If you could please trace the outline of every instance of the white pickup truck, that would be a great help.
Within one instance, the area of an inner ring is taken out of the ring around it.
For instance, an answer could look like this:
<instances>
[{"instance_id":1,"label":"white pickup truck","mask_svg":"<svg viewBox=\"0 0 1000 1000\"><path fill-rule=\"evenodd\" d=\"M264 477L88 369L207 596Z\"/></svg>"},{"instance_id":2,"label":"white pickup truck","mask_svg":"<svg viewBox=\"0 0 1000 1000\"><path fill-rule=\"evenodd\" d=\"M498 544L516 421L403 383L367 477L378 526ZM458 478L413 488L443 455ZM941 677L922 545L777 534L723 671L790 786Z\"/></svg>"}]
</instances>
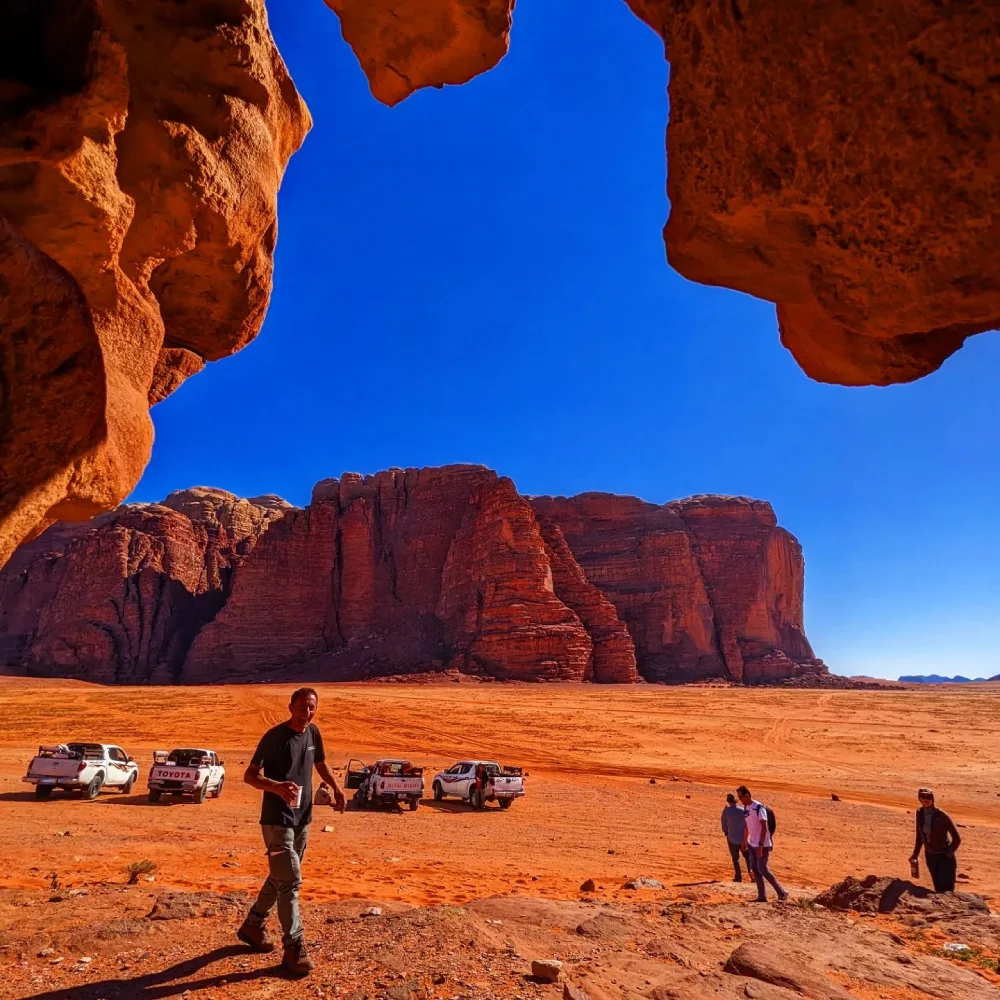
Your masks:
<instances>
[{"instance_id":1,"label":"white pickup truck","mask_svg":"<svg viewBox=\"0 0 1000 1000\"><path fill-rule=\"evenodd\" d=\"M213 798L220 797L224 786L225 776L224 762L213 751L194 748L180 748L170 751L154 750L154 762L148 776L149 802L158 802L162 795L191 796L195 803L202 804L210 793Z\"/></svg>"},{"instance_id":2,"label":"white pickup truck","mask_svg":"<svg viewBox=\"0 0 1000 1000\"><path fill-rule=\"evenodd\" d=\"M346 768L345 785L348 790L355 790L354 801L361 807L407 803L411 811L416 810L424 791L423 769L415 767L407 760L397 759L382 759L369 766L356 759L351 759Z\"/></svg>"},{"instance_id":3,"label":"white pickup truck","mask_svg":"<svg viewBox=\"0 0 1000 1000\"><path fill-rule=\"evenodd\" d=\"M483 808L486 801L497 800L501 809L508 809L516 798L525 795L524 782L521 767L502 766L495 762L473 760L460 762L434 776L432 787L434 799L439 802L446 796L456 796L468 801L475 808Z\"/></svg>"},{"instance_id":4,"label":"white pickup truck","mask_svg":"<svg viewBox=\"0 0 1000 1000\"><path fill-rule=\"evenodd\" d=\"M68 743L55 745L42 745L30 764L22 781L35 785L36 799L48 799L55 788L80 791L84 799L95 799L103 787L114 787L128 795L138 777L138 765L119 746L94 743Z\"/></svg>"}]
</instances>

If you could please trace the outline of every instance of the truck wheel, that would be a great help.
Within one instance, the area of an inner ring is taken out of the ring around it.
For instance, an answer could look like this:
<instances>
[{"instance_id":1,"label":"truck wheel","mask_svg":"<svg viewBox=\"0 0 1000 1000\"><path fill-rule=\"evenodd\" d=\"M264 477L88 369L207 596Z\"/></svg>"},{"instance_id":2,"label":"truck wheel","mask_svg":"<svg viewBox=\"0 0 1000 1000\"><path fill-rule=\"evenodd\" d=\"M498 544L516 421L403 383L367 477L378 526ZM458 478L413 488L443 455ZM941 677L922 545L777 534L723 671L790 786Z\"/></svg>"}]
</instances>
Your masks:
<instances>
[{"instance_id":1,"label":"truck wheel","mask_svg":"<svg viewBox=\"0 0 1000 1000\"><path fill-rule=\"evenodd\" d=\"M217 799L221 796L223 789L225 778L219 780L219 782L215 790L212 794L212 797Z\"/></svg>"},{"instance_id":2,"label":"truck wheel","mask_svg":"<svg viewBox=\"0 0 1000 1000\"><path fill-rule=\"evenodd\" d=\"M418 807L419 801L416 797L411 797L409 800L409 807L410 811L416 811Z\"/></svg>"},{"instance_id":3,"label":"truck wheel","mask_svg":"<svg viewBox=\"0 0 1000 1000\"><path fill-rule=\"evenodd\" d=\"M481 790L474 788L470 790L469 802L472 807L476 809L482 809L484 804Z\"/></svg>"},{"instance_id":4,"label":"truck wheel","mask_svg":"<svg viewBox=\"0 0 1000 1000\"><path fill-rule=\"evenodd\" d=\"M35 787L35 795L36 799L43 800L50 798L54 786L37 784Z\"/></svg>"},{"instance_id":5,"label":"truck wheel","mask_svg":"<svg viewBox=\"0 0 1000 1000\"><path fill-rule=\"evenodd\" d=\"M199 786L195 791L193 797L193 801L197 804L201 804L205 802L207 795L207 781Z\"/></svg>"},{"instance_id":6,"label":"truck wheel","mask_svg":"<svg viewBox=\"0 0 1000 1000\"><path fill-rule=\"evenodd\" d=\"M122 786L121 791L124 794L130 794L131 791L136 779L136 775L133 772L129 777L124 785Z\"/></svg>"},{"instance_id":7,"label":"truck wheel","mask_svg":"<svg viewBox=\"0 0 1000 1000\"><path fill-rule=\"evenodd\" d=\"M152 803L156 803L160 801L161 795L161 790L152 790L152 788L149 792L149 801Z\"/></svg>"},{"instance_id":8,"label":"truck wheel","mask_svg":"<svg viewBox=\"0 0 1000 1000\"><path fill-rule=\"evenodd\" d=\"M501 809L508 809L512 803L512 799L499 799L499 805Z\"/></svg>"},{"instance_id":9,"label":"truck wheel","mask_svg":"<svg viewBox=\"0 0 1000 1000\"><path fill-rule=\"evenodd\" d=\"M435 801L442 801L444 796L443 789L440 782L435 781L433 785L433 796Z\"/></svg>"},{"instance_id":10,"label":"truck wheel","mask_svg":"<svg viewBox=\"0 0 1000 1000\"><path fill-rule=\"evenodd\" d=\"M98 773L82 791L82 797L86 800L93 800L97 798L103 783L103 775Z\"/></svg>"}]
</instances>

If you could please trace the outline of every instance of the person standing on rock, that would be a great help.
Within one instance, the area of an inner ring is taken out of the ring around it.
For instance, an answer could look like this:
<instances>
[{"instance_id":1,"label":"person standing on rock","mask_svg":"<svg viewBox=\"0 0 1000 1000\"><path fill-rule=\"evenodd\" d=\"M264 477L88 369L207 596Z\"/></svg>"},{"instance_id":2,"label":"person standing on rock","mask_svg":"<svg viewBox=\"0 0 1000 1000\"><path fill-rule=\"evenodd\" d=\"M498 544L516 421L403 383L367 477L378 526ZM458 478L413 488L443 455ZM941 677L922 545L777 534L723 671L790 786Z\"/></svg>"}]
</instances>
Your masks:
<instances>
[{"instance_id":1,"label":"person standing on rock","mask_svg":"<svg viewBox=\"0 0 1000 1000\"><path fill-rule=\"evenodd\" d=\"M727 796L727 806L722 810L721 819L722 831L726 837L734 869L734 882L743 882L740 860L741 854L747 865L748 873L752 879L753 875L747 851L743 847L746 813L743 806L738 804L734 795L730 792Z\"/></svg>"},{"instance_id":2,"label":"person standing on rock","mask_svg":"<svg viewBox=\"0 0 1000 1000\"><path fill-rule=\"evenodd\" d=\"M742 847L748 854L750 869L756 880L758 892L756 902L767 902L765 881L771 884L781 901L786 901L789 896L769 869L769 859L773 846L768 820L767 809L763 804L753 799L749 790L744 784L736 790L740 802L746 810L745 825Z\"/></svg>"},{"instance_id":3,"label":"person standing on rock","mask_svg":"<svg viewBox=\"0 0 1000 1000\"><path fill-rule=\"evenodd\" d=\"M957 867L955 853L961 843L961 838L953 822L946 812L936 807L933 791L925 787L918 791L920 807L916 812L916 837L914 849L910 861L911 865L916 865L922 846L925 852L926 864L931 876L935 892L954 892Z\"/></svg>"},{"instance_id":4,"label":"person standing on rock","mask_svg":"<svg viewBox=\"0 0 1000 1000\"><path fill-rule=\"evenodd\" d=\"M307 845L309 825L312 817L312 772L313 766L332 789L336 808L343 812L346 807L346 799L325 761L325 752L320 731L312 721L318 706L318 694L314 689L303 687L292 693L289 707L290 718L264 733L244 775L244 782L264 793L260 821L270 874L236 936L256 952L271 952L275 946L266 936L264 925L275 904L283 933L283 967L295 976L306 976L314 968L304 946L298 896L301 883L301 862Z\"/></svg>"}]
</instances>

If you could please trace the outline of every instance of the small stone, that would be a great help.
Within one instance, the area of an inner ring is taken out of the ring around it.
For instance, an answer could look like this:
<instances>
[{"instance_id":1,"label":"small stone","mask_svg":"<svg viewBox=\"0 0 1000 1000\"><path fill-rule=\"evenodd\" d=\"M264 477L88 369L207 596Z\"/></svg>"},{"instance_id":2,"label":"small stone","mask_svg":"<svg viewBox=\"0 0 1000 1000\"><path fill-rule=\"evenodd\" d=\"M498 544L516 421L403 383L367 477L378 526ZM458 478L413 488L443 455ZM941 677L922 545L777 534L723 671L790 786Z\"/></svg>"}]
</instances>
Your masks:
<instances>
[{"instance_id":1,"label":"small stone","mask_svg":"<svg viewBox=\"0 0 1000 1000\"><path fill-rule=\"evenodd\" d=\"M840 798L836 793L832 793L831 796L832 801L840 802Z\"/></svg>"},{"instance_id":2,"label":"small stone","mask_svg":"<svg viewBox=\"0 0 1000 1000\"><path fill-rule=\"evenodd\" d=\"M580 887L580 892L594 892L596 888L595 881L591 878L589 878L583 882Z\"/></svg>"},{"instance_id":3,"label":"small stone","mask_svg":"<svg viewBox=\"0 0 1000 1000\"><path fill-rule=\"evenodd\" d=\"M656 779L654 778L650 778L649 780L649 784L654 785L657 783Z\"/></svg>"},{"instance_id":4,"label":"small stone","mask_svg":"<svg viewBox=\"0 0 1000 1000\"><path fill-rule=\"evenodd\" d=\"M533 960L531 966L531 973L534 978L547 982L556 982L559 978L563 965L561 961L553 959L543 959L541 960Z\"/></svg>"},{"instance_id":5,"label":"small stone","mask_svg":"<svg viewBox=\"0 0 1000 1000\"><path fill-rule=\"evenodd\" d=\"M38 953L38 957L48 957L54 954L54 949L50 947L42 948Z\"/></svg>"},{"instance_id":6,"label":"small stone","mask_svg":"<svg viewBox=\"0 0 1000 1000\"><path fill-rule=\"evenodd\" d=\"M49 964L52 965L57 965L63 962L64 958L61 956L57 956L59 957L51 958Z\"/></svg>"},{"instance_id":7,"label":"small stone","mask_svg":"<svg viewBox=\"0 0 1000 1000\"><path fill-rule=\"evenodd\" d=\"M331 825L325 825L320 832L327 833L333 833L335 828Z\"/></svg>"},{"instance_id":8,"label":"small stone","mask_svg":"<svg viewBox=\"0 0 1000 1000\"><path fill-rule=\"evenodd\" d=\"M663 883L657 880L645 877L631 879L624 884L623 888L628 890L651 889L660 889L664 888Z\"/></svg>"},{"instance_id":9,"label":"small stone","mask_svg":"<svg viewBox=\"0 0 1000 1000\"><path fill-rule=\"evenodd\" d=\"M361 917L376 917L382 915L382 908L377 906L373 906L363 910L360 914Z\"/></svg>"},{"instance_id":10,"label":"small stone","mask_svg":"<svg viewBox=\"0 0 1000 1000\"><path fill-rule=\"evenodd\" d=\"M614 849L608 849L607 854L609 855L613 855L616 853Z\"/></svg>"}]
</instances>

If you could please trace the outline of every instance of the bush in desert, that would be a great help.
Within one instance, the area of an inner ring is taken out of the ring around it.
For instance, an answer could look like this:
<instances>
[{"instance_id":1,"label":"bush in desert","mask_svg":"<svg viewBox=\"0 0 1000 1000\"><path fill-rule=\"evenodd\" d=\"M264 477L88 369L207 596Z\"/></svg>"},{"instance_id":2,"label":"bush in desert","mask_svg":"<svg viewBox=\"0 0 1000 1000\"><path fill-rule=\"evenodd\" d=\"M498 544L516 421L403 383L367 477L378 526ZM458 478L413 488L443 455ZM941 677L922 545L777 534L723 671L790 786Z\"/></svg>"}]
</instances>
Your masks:
<instances>
[{"instance_id":1,"label":"bush in desert","mask_svg":"<svg viewBox=\"0 0 1000 1000\"><path fill-rule=\"evenodd\" d=\"M156 871L157 867L156 863L148 859L132 862L125 867L125 871L128 876L128 885L136 884L141 876L150 876Z\"/></svg>"}]
</instances>

